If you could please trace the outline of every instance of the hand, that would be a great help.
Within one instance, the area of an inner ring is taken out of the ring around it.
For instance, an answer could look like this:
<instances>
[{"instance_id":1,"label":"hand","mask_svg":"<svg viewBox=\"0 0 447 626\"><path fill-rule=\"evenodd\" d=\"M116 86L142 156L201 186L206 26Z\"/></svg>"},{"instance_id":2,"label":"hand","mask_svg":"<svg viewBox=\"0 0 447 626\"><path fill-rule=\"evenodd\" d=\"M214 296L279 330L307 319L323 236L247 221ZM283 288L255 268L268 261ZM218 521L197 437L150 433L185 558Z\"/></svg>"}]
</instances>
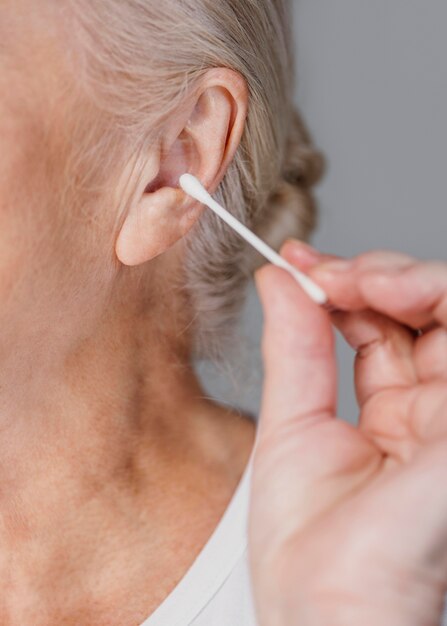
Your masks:
<instances>
[{"instance_id":1,"label":"hand","mask_svg":"<svg viewBox=\"0 0 447 626\"><path fill-rule=\"evenodd\" d=\"M267 264L255 274L264 312L265 324L262 344L265 372L261 414L254 457L249 528L250 564L260 625L264 626L432 626L440 623L447 583L447 263L422 263L402 255L380 252L366 254L347 262L320 255L304 244L287 242L281 254L309 275L326 290L332 303L344 311L330 314L313 303L286 271ZM357 353L355 365L355 381L360 413L358 429L336 418L336 362L332 321Z\"/></svg>"}]
</instances>

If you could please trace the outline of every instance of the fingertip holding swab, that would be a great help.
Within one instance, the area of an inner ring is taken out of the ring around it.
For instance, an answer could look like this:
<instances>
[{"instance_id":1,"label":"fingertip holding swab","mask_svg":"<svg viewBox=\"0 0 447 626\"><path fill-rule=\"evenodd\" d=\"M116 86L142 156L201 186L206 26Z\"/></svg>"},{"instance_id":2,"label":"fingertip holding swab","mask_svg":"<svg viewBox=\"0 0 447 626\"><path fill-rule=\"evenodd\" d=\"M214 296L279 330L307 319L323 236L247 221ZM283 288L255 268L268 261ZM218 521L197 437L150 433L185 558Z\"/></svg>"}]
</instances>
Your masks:
<instances>
[{"instance_id":1,"label":"fingertip holding swab","mask_svg":"<svg viewBox=\"0 0 447 626\"><path fill-rule=\"evenodd\" d=\"M263 256L272 263L287 270L295 279L312 300L320 305L327 305L328 299L324 290L305 274L293 266L289 263L275 251L243 224L239 221L215 200L212 197L196 177L191 174L187 173L179 177L179 183L184 192L212 210Z\"/></svg>"}]
</instances>

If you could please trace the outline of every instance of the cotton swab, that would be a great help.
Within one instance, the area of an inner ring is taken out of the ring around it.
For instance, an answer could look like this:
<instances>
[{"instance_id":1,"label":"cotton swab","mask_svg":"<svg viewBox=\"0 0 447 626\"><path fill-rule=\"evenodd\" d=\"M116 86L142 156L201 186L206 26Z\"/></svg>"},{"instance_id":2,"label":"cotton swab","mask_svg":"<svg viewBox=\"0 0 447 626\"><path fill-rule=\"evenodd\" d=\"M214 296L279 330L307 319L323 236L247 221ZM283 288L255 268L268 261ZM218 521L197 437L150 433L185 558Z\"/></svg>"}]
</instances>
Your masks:
<instances>
[{"instance_id":1,"label":"cotton swab","mask_svg":"<svg viewBox=\"0 0 447 626\"><path fill-rule=\"evenodd\" d=\"M291 274L313 301L321 305L328 305L328 300L326 292L307 276L289 263L249 229L239 221L215 200L211 196L206 190L197 178L187 173L180 176L179 183L184 192L208 207L212 210L262 255L273 264L286 270Z\"/></svg>"}]
</instances>

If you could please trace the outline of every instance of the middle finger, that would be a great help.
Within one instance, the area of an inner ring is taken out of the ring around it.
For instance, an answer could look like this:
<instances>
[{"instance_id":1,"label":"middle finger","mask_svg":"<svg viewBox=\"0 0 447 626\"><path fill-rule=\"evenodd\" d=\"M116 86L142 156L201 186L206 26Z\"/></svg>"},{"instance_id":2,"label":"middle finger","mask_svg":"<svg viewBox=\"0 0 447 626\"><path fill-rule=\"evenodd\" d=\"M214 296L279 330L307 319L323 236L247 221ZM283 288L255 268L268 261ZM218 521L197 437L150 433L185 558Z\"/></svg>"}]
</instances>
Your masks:
<instances>
[{"instance_id":1,"label":"middle finger","mask_svg":"<svg viewBox=\"0 0 447 626\"><path fill-rule=\"evenodd\" d=\"M364 298L357 291L355 282L351 280L351 289L347 291L350 301L346 307L350 312L338 310L331 315L333 321L348 342L357 352L355 364L355 382L357 399L361 407L372 395L386 389L411 385L417 383L417 374L414 363L413 350L415 344L414 333L408 328L384 315L365 308ZM287 241L280 251L289 261L305 271L315 266L338 258L334 256L320 253L309 246L295 241ZM403 267L412 262L411 258L400 254L387 252L375 255L375 268L390 266Z\"/></svg>"},{"instance_id":2,"label":"middle finger","mask_svg":"<svg viewBox=\"0 0 447 626\"><path fill-rule=\"evenodd\" d=\"M355 383L357 399L361 408L368 401L370 397L386 389L408 387L417 383L417 375L413 358L414 334L407 328L378 313L369 310L351 313L341 312L333 313L332 318L334 323L348 342L357 352L355 363Z\"/></svg>"}]
</instances>

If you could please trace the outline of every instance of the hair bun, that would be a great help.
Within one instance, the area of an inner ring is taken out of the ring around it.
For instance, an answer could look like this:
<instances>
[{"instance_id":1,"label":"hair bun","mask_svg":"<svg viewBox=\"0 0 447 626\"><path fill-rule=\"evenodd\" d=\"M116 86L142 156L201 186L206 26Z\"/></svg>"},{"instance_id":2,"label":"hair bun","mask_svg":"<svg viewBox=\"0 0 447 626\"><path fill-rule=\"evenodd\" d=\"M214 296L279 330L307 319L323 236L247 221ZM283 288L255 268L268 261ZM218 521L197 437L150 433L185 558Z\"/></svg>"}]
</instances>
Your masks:
<instances>
[{"instance_id":1,"label":"hair bun","mask_svg":"<svg viewBox=\"0 0 447 626\"><path fill-rule=\"evenodd\" d=\"M306 187L310 187L317 183L322 177L324 170L324 159L322 154L314 148L308 131L305 126L298 111L293 108L291 116L291 120L282 173L284 180L291 184Z\"/></svg>"},{"instance_id":2,"label":"hair bun","mask_svg":"<svg viewBox=\"0 0 447 626\"><path fill-rule=\"evenodd\" d=\"M323 156L313 145L309 134L297 110L293 109L291 119L281 173L276 187L269 196L266 206L260 220L256 226L256 233L273 248L278 250L286 238L292 237L307 240L317 224L317 208L315 199L312 192L312 188L321 178L324 172L325 162ZM262 265L266 260L253 250L250 266L253 271Z\"/></svg>"}]
</instances>

